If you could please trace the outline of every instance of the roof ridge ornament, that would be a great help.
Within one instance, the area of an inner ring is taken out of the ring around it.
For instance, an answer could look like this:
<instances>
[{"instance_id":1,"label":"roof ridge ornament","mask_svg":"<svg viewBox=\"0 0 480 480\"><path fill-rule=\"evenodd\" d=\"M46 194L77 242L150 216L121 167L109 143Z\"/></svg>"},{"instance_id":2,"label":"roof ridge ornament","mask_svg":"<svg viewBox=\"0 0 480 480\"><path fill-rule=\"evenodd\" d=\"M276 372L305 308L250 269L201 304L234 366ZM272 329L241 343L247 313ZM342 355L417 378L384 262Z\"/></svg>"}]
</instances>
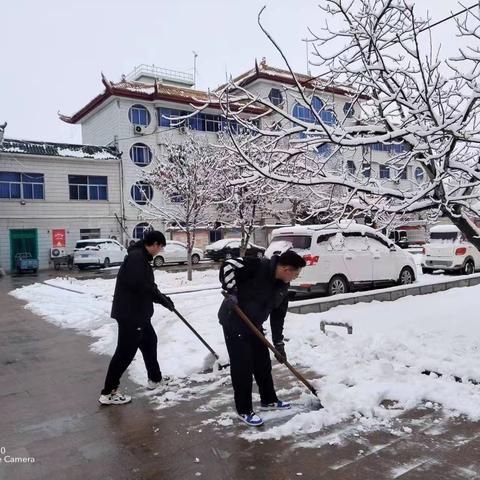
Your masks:
<instances>
[{"instance_id":1,"label":"roof ridge ornament","mask_svg":"<svg viewBox=\"0 0 480 480\"><path fill-rule=\"evenodd\" d=\"M108 91L110 92L111 91L113 86L112 82L107 79L103 72L101 72L102 83L103 83L107 90Z\"/></svg>"}]
</instances>

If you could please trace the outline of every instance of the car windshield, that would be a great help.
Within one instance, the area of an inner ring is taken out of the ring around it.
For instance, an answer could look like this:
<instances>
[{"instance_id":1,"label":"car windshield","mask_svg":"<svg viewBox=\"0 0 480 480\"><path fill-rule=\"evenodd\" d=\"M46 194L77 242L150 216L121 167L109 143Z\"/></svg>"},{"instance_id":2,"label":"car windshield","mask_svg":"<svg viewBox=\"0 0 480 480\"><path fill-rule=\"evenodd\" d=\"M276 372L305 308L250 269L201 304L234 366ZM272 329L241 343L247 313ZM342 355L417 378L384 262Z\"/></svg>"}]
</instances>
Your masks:
<instances>
[{"instance_id":1,"label":"car windshield","mask_svg":"<svg viewBox=\"0 0 480 480\"><path fill-rule=\"evenodd\" d=\"M301 250L309 249L311 245L311 236L307 235L282 235L272 238L272 243L277 242L288 242L291 246L291 248L298 249L303 249Z\"/></svg>"},{"instance_id":2,"label":"car windshield","mask_svg":"<svg viewBox=\"0 0 480 480\"><path fill-rule=\"evenodd\" d=\"M446 231L442 232L431 232L430 235L430 243L435 244L443 244L454 243L457 239L459 232L451 231Z\"/></svg>"}]
</instances>

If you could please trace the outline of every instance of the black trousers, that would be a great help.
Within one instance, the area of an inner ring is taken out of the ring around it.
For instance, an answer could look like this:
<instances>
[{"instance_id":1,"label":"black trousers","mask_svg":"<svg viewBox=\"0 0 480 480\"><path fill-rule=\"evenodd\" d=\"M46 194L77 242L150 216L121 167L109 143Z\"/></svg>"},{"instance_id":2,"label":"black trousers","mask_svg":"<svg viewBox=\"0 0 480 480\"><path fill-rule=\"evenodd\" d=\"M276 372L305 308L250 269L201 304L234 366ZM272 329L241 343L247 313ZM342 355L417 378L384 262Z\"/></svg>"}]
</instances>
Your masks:
<instances>
[{"instance_id":1,"label":"black trousers","mask_svg":"<svg viewBox=\"0 0 480 480\"><path fill-rule=\"evenodd\" d=\"M259 389L260 397L262 403L272 403L278 400L274 387L271 371L271 362L268 348L255 335L243 335L230 333L224 327L224 334L227 348L230 360L230 369L236 409L239 414L248 414L253 411L252 400L252 386L254 377Z\"/></svg>"},{"instance_id":2,"label":"black trousers","mask_svg":"<svg viewBox=\"0 0 480 480\"><path fill-rule=\"evenodd\" d=\"M157 337L149 319L139 326L136 322L129 322L126 320L118 322L118 340L116 349L109 365L105 381L105 385L101 393L107 395L118 387L120 383L120 378L133 360L138 349L142 352L149 380L157 382L161 381L162 376L157 359Z\"/></svg>"}]
</instances>

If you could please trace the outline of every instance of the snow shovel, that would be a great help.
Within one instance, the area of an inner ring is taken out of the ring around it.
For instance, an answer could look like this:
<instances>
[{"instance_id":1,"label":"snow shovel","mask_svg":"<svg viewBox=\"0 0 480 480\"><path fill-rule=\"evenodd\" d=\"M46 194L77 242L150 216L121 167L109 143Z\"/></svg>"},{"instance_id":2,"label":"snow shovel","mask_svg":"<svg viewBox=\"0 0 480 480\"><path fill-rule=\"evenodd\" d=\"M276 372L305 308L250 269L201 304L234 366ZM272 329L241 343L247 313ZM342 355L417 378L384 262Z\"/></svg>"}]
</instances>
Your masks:
<instances>
[{"instance_id":1,"label":"snow shovel","mask_svg":"<svg viewBox=\"0 0 480 480\"><path fill-rule=\"evenodd\" d=\"M218 365L218 369L221 370L229 367L230 365L231 364L226 364L222 365L219 361L219 356L212 348L201 336L185 318L175 309L173 311L180 319L194 334L209 351L215 358Z\"/></svg>"},{"instance_id":2,"label":"snow shovel","mask_svg":"<svg viewBox=\"0 0 480 480\"><path fill-rule=\"evenodd\" d=\"M276 357L281 358L283 363L299 381L303 383L308 389L318 400L318 409L324 408L321 402L317 392L315 388L307 381L305 377L296 370L278 351L269 341L259 330L255 325L241 309L237 304L232 308L235 312L244 322L256 336L260 339L262 343L266 346L274 353ZM228 295L224 292L221 293L226 297Z\"/></svg>"}]
</instances>

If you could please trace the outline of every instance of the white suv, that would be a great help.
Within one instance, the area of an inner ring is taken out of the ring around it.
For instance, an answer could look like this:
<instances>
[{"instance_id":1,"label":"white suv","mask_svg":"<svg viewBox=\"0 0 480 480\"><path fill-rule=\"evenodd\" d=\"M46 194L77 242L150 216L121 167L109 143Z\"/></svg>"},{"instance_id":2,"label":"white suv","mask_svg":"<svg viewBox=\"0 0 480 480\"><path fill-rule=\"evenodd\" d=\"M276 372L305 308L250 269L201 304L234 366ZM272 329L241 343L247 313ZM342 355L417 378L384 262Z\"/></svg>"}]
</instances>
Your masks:
<instances>
[{"instance_id":1,"label":"white suv","mask_svg":"<svg viewBox=\"0 0 480 480\"><path fill-rule=\"evenodd\" d=\"M128 251L118 242L112 239L90 239L77 241L74 250L74 263L80 270L90 266L96 266L106 268L114 264L121 264L126 256Z\"/></svg>"},{"instance_id":2,"label":"white suv","mask_svg":"<svg viewBox=\"0 0 480 480\"><path fill-rule=\"evenodd\" d=\"M465 274L469 274L474 273L477 268L480 268L480 253L471 243L467 242L457 227L453 225L439 225L431 228L429 240L424 249L424 256L422 264L422 269L423 273L431 273L435 270L443 270L447 272L459 272Z\"/></svg>"},{"instance_id":3,"label":"white suv","mask_svg":"<svg viewBox=\"0 0 480 480\"><path fill-rule=\"evenodd\" d=\"M397 247L393 242L370 227L349 222L348 224L284 227L273 231L271 241L266 253L267 257L292 248L306 260L307 265L296 280L291 283L290 290L297 293L307 293L326 292L331 295L345 293L351 290L398 284L410 284L416 280L416 268L413 256Z\"/></svg>"}]
</instances>

